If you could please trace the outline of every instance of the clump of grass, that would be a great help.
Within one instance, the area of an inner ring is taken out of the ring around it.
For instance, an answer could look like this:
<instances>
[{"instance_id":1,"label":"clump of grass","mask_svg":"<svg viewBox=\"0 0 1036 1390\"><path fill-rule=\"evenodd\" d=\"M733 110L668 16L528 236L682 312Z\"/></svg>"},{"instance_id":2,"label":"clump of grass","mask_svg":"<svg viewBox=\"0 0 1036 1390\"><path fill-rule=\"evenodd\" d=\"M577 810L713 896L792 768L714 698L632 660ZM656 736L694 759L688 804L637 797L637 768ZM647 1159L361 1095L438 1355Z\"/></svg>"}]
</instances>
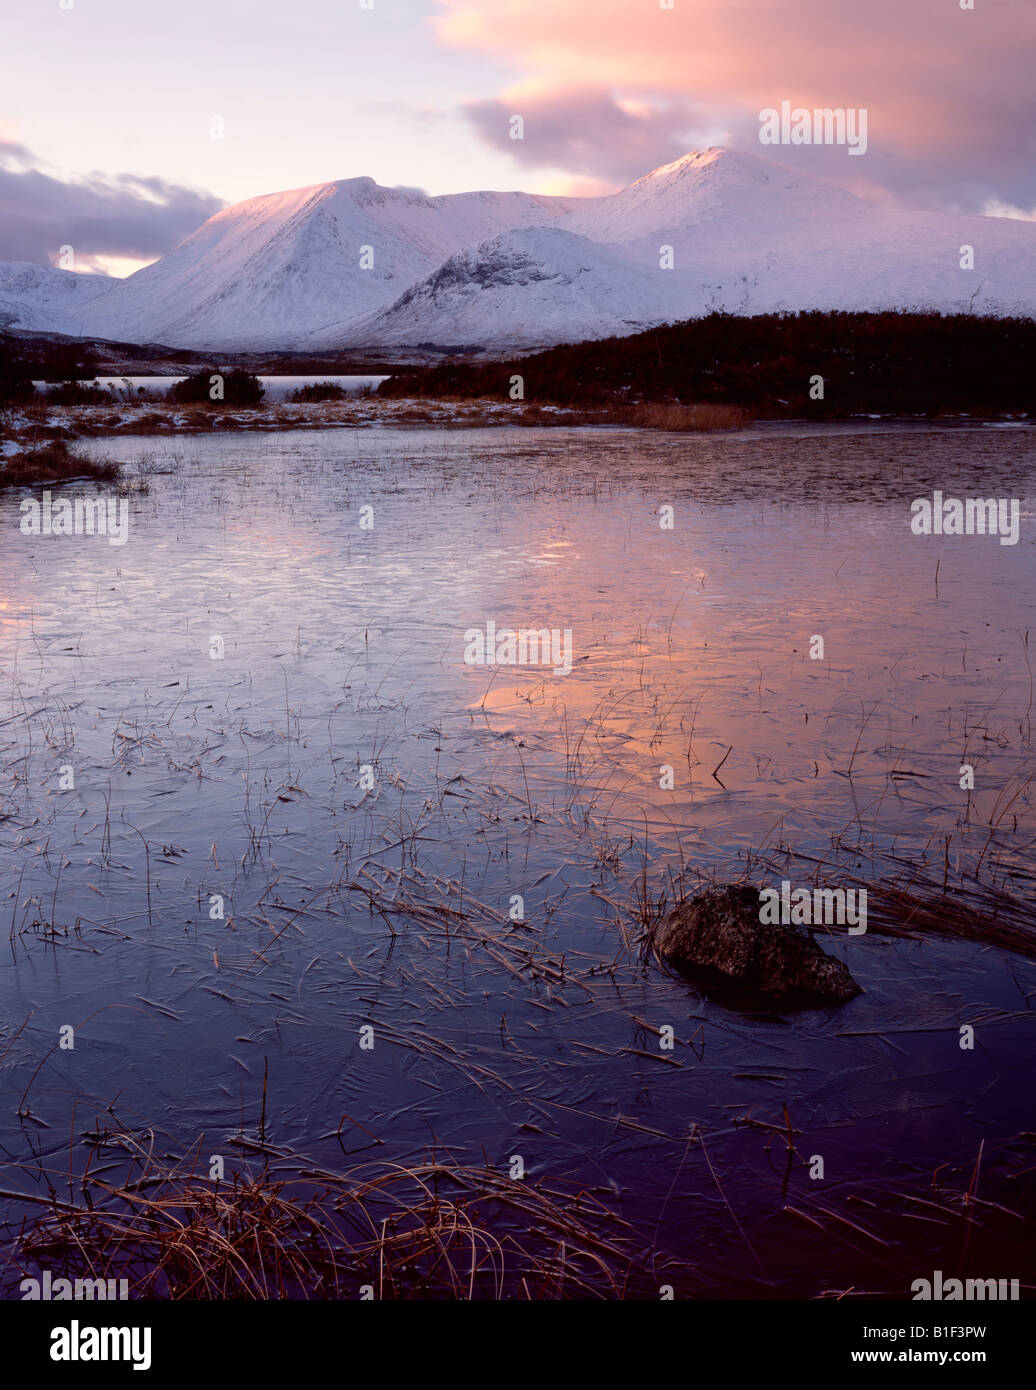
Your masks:
<instances>
[{"instance_id":1,"label":"clump of grass","mask_svg":"<svg viewBox=\"0 0 1036 1390\"><path fill-rule=\"evenodd\" d=\"M63 440L57 439L29 451L9 456L0 467L0 488L64 482L76 479L88 479L98 481L116 481L120 472L119 465L109 461L97 461L83 457L71 450Z\"/></svg>"},{"instance_id":2,"label":"clump of grass","mask_svg":"<svg viewBox=\"0 0 1036 1390\"><path fill-rule=\"evenodd\" d=\"M930 938L964 941L1000 949L1036 961L1036 935L1030 902L994 883L983 883L976 877L968 882L937 882L921 865L904 863L899 880L840 874L837 870L822 874L818 865L814 881L820 886L850 883L867 891L869 902L868 933L914 940ZM811 856L788 851L784 861L817 863ZM772 868L787 872L778 859L765 860Z\"/></svg>"},{"instance_id":3,"label":"clump of grass","mask_svg":"<svg viewBox=\"0 0 1036 1390\"><path fill-rule=\"evenodd\" d=\"M639 1265L633 1230L585 1190L569 1195L528 1180L516 1181L490 1167L472 1168L435 1161L413 1165L366 1163L337 1176L308 1169L275 1180L267 1170L222 1182L160 1169L148 1158L143 1171L118 1188L92 1174L81 1178L79 1201L39 1197L44 1213L20 1235L18 1260L95 1278L128 1278L135 1298L254 1300L290 1297L326 1299L359 1298L362 1285L371 1286L377 1299L566 1298L621 1297Z\"/></svg>"},{"instance_id":4,"label":"clump of grass","mask_svg":"<svg viewBox=\"0 0 1036 1390\"><path fill-rule=\"evenodd\" d=\"M629 418L629 423L640 427L671 431L712 431L743 428L750 418L747 412L739 407L713 404L695 405L685 405L675 402L649 402L632 407Z\"/></svg>"},{"instance_id":5,"label":"clump of grass","mask_svg":"<svg viewBox=\"0 0 1036 1390\"><path fill-rule=\"evenodd\" d=\"M127 421L125 428L127 432L137 433L170 433L175 428L174 419L170 413L159 410L151 410Z\"/></svg>"},{"instance_id":6,"label":"clump of grass","mask_svg":"<svg viewBox=\"0 0 1036 1390\"><path fill-rule=\"evenodd\" d=\"M1032 960L1036 958L1036 938L1029 904L992 885L984 893L985 902L970 901L955 893L942 891L934 884L910 887L861 881L875 906L877 919L870 930L889 936L912 937L933 936L995 946Z\"/></svg>"}]
</instances>

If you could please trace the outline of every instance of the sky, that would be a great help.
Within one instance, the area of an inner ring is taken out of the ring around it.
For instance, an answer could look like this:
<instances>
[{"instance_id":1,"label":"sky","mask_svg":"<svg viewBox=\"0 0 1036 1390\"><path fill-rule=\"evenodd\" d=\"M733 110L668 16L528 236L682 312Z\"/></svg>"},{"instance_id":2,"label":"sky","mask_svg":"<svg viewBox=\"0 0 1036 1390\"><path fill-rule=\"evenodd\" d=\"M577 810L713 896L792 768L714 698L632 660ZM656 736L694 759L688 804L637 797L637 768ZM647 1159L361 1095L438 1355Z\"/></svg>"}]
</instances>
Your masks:
<instances>
[{"instance_id":1,"label":"sky","mask_svg":"<svg viewBox=\"0 0 1036 1390\"><path fill-rule=\"evenodd\" d=\"M727 144L901 206L1036 216L1036 0L296 0L0 0L0 259L58 264L61 246L75 247L75 269L124 274L166 252L225 202L359 175L436 194L484 188L592 194L612 191L693 149ZM805 107L866 108L869 144L864 158L848 158L845 148L759 145L759 112L784 100ZM522 141L509 136L515 114L525 123Z\"/></svg>"}]
</instances>

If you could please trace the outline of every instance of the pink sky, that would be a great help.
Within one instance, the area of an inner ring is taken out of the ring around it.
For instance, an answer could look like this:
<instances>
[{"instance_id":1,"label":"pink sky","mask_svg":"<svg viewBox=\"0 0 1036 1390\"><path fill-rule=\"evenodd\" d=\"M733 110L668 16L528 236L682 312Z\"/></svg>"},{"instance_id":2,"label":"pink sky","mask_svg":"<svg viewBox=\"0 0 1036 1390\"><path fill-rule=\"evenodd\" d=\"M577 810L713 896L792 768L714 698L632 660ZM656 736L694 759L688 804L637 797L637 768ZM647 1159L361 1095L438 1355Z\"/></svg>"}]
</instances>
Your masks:
<instances>
[{"instance_id":1,"label":"pink sky","mask_svg":"<svg viewBox=\"0 0 1036 1390\"><path fill-rule=\"evenodd\" d=\"M157 256L220 202L361 174L438 193L481 187L590 192L611 190L692 149L724 144L766 155L758 140L758 111L787 99L796 105L868 108L869 144L864 159L820 147L778 150L781 161L814 175L912 205L1031 211L1036 201L1036 0L929 0L672 0L672 10L653 0L374 0L307 0L292 8L277 0L177 0L177 6L142 5L138 0L77 0L71 11L52 4L11 6L5 14L0 97L0 259L51 259L53 239L70 220L98 266L134 264ZM508 118L523 115L525 140L509 139ZM215 114L226 124L224 140L209 137Z\"/></svg>"}]
</instances>

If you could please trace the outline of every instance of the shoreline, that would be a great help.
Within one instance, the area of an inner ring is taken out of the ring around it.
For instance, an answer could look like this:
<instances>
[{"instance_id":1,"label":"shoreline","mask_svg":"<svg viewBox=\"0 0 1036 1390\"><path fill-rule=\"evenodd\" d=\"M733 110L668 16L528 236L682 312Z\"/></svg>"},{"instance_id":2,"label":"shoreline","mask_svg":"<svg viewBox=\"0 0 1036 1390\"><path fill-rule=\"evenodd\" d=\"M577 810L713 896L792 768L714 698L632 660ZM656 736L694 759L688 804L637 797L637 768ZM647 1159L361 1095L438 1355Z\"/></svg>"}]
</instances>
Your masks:
<instances>
[{"instance_id":1,"label":"shoreline","mask_svg":"<svg viewBox=\"0 0 1036 1390\"><path fill-rule=\"evenodd\" d=\"M257 407L224 407L185 406L153 401L107 403L99 405L49 405L42 401L6 409L0 441L0 492L19 486L112 480L118 469L106 462L76 452L75 445L123 438L184 438L226 433L263 433L380 428L424 430L583 428L645 432L654 435L723 435L746 439L761 431L854 432L881 429L895 432L912 429L1004 429L1028 431L1036 428L1036 421L1027 416L858 414L825 418L757 416L737 408L646 404L641 406L603 405L586 409L474 398L382 397L366 394L347 401L263 404Z\"/></svg>"},{"instance_id":2,"label":"shoreline","mask_svg":"<svg viewBox=\"0 0 1036 1390\"><path fill-rule=\"evenodd\" d=\"M6 410L6 427L0 437L0 455L57 440L72 441L124 435L188 435L247 430L268 431L434 425L447 428L583 426L644 429L665 433L738 433L757 426L829 426L863 424L904 424L949 427L1009 426L1036 429L1036 420L1022 413L978 414L945 414L857 413L819 418L804 416L768 416L734 408L720 410L710 406L659 407L647 402L644 406L600 405L585 408L476 398L391 397L365 396L341 402L269 403L254 407L224 406L218 409L151 401L88 405L48 405L44 400Z\"/></svg>"}]
</instances>

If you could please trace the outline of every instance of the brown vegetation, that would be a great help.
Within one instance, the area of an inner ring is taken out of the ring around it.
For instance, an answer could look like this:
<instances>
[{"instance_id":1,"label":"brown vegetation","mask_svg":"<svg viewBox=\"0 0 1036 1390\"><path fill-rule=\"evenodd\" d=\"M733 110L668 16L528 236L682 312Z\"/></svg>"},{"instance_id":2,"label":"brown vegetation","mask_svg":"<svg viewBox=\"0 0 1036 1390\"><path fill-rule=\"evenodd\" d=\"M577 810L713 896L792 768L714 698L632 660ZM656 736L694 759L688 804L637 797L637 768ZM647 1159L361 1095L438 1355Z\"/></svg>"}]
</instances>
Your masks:
<instances>
[{"instance_id":1,"label":"brown vegetation","mask_svg":"<svg viewBox=\"0 0 1036 1390\"><path fill-rule=\"evenodd\" d=\"M139 1154L144 1167L118 1187L93 1174L83 1175L76 1201L52 1195L33 1199L45 1209L19 1240L19 1259L59 1270L90 1270L92 1278L128 1278L133 1298L262 1300L289 1297L328 1299L359 1298L362 1285L372 1286L376 1299L565 1298L622 1297L635 1266L633 1230L585 1190L569 1194L529 1181L516 1181L490 1167L472 1168L436 1161L415 1164L367 1163L337 1175L308 1169L274 1179L268 1170L218 1181L195 1174L160 1169L127 1135L112 1135L107 1142ZM283 1160L282 1151L243 1137L230 1143Z\"/></svg>"},{"instance_id":2,"label":"brown vegetation","mask_svg":"<svg viewBox=\"0 0 1036 1390\"><path fill-rule=\"evenodd\" d=\"M75 479L89 479L99 481L115 481L119 476L119 465L105 461L99 462L84 458L73 451L61 440L54 440L44 445L26 452L9 456L0 468L0 488L66 482Z\"/></svg>"},{"instance_id":3,"label":"brown vegetation","mask_svg":"<svg viewBox=\"0 0 1036 1390\"><path fill-rule=\"evenodd\" d=\"M673 402L647 403L633 407L629 413L629 423L639 427L671 431L711 431L742 428L751 418L748 412L739 407L722 405L685 405Z\"/></svg>"}]
</instances>

